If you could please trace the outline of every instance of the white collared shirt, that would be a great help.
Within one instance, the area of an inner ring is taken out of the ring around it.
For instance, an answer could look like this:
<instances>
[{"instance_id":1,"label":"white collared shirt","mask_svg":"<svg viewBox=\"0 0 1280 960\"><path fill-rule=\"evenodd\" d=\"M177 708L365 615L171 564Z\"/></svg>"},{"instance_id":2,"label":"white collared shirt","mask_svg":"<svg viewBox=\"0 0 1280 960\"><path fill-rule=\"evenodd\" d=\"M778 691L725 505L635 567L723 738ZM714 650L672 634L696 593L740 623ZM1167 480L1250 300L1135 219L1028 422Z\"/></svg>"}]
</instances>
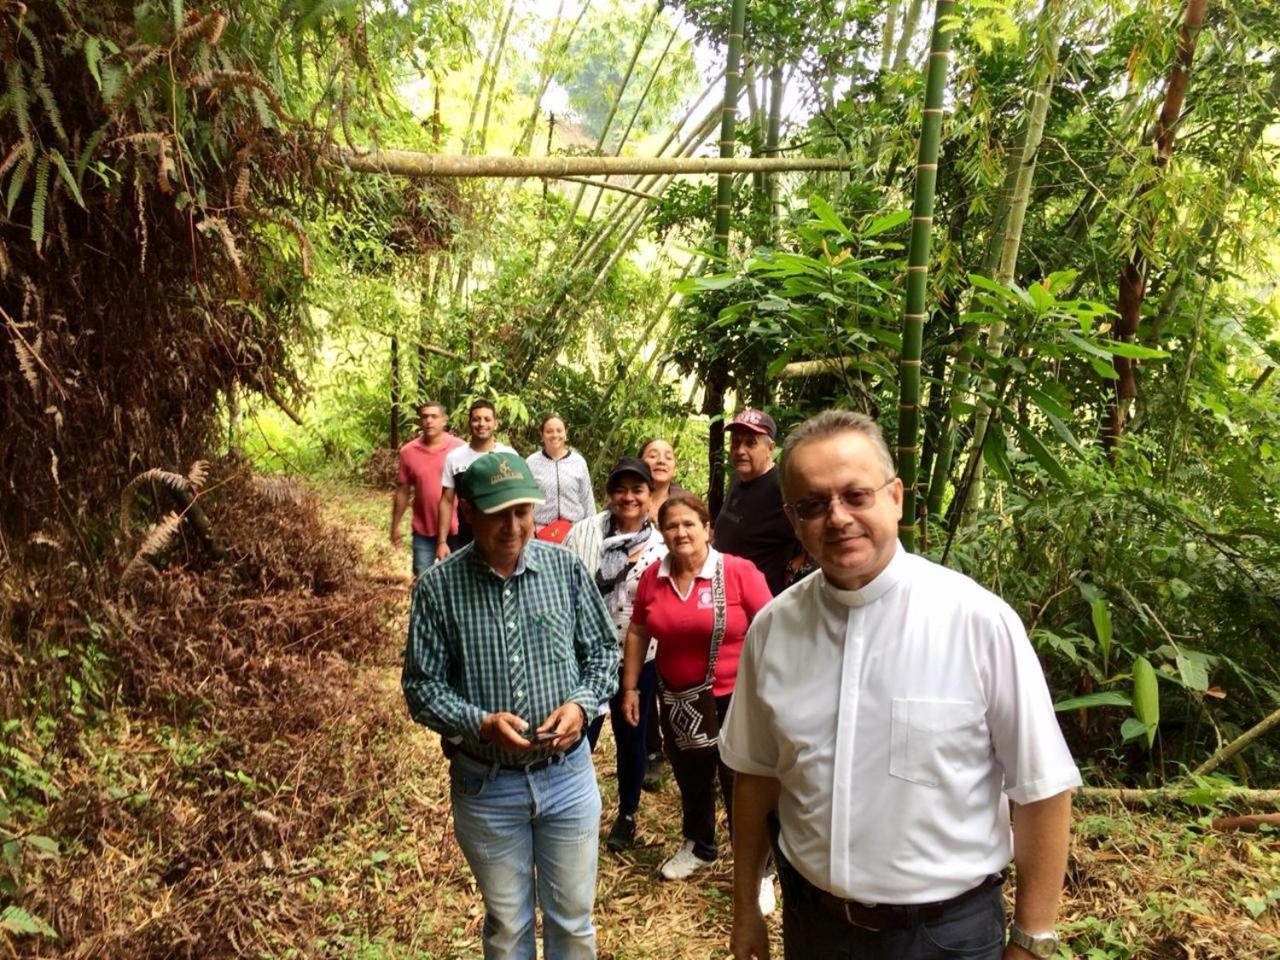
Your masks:
<instances>
[{"instance_id":1,"label":"white collared shirt","mask_svg":"<svg viewBox=\"0 0 1280 960\"><path fill-rule=\"evenodd\" d=\"M658 578L670 580L672 589L682 601L687 600L698 579L710 580L714 578L716 565L721 555L714 547L708 547L707 555L686 592L682 595L671 576L671 556L669 552L662 556L657 574Z\"/></svg>"},{"instance_id":2,"label":"white collared shirt","mask_svg":"<svg viewBox=\"0 0 1280 960\"><path fill-rule=\"evenodd\" d=\"M967 577L898 548L886 569L860 591L837 590L819 571L784 592L760 613L747 634L733 697L720 738L721 757L731 769L780 780L781 848L788 859L811 883L838 896L873 903L908 904L948 899L1006 867L1012 852L1008 807L1001 792L1019 804L1045 799L1082 783L1058 726L1040 664L1013 609Z\"/></svg>"}]
</instances>

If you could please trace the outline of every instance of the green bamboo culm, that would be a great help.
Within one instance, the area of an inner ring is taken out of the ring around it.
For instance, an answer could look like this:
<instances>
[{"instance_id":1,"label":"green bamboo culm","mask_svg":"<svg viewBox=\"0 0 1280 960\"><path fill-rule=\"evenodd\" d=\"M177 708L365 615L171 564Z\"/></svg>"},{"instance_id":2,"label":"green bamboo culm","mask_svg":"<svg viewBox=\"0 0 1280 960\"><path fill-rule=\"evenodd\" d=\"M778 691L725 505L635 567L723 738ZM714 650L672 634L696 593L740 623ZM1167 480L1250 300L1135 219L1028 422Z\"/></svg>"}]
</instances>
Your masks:
<instances>
[{"instance_id":1,"label":"green bamboo culm","mask_svg":"<svg viewBox=\"0 0 1280 960\"><path fill-rule=\"evenodd\" d=\"M920 417L919 412L921 358L936 181L943 112L942 104L947 80L950 46L955 27L954 0L937 0L926 77L925 99L917 164L911 224L900 371L900 389L897 454L899 475L904 487L902 518L899 525L900 540L907 550L914 552L917 532L916 505Z\"/></svg>"},{"instance_id":2,"label":"green bamboo culm","mask_svg":"<svg viewBox=\"0 0 1280 960\"><path fill-rule=\"evenodd\" d=\"M741 64L745 18L746 0L732 0L725 79L725 93L721 121L720 158L732 159L735 153L737 104L741 83ZM717 254L723 257L727 255L731 219L733 174L719 174L717 182L714 247ZM722 269L724 265L715 265L712 269Z\"/></svg>"},{"instance_id":3,"label":"green bamboo culm","mask_svg":"<svg viewBox=\"0 0 1280 960\"><path fill-rule=\"evenodd\" d=\"M704 374L705 390L703 409L712 419L708 445L708 507L714 520L724 500L724 437L723 408L726 379L723 361L713 360ZM721 117L720 158L732 159L735 153L737 103L741 87L743 38L745 27L746 0L732 0L724 86L725 93ZM711 270L724 270L728 259L732 206L733 174L723 173L718 175L715 211L714 256L717 261L711 264Z\"/></svg>"}]
</instances>

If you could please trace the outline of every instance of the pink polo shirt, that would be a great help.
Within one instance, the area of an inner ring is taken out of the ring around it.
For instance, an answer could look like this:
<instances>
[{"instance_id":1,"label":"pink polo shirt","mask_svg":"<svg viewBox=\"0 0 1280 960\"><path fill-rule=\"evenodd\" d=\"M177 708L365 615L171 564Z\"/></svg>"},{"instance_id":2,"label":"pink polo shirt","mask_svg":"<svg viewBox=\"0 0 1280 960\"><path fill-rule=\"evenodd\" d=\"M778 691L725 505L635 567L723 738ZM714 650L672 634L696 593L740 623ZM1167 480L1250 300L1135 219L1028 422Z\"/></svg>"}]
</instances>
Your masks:
<instances>
[{"instance_id":1,"label":"pink polo shirt","mask_svg":"<svg viewBox=\"0 0 1280 960\"><path fill-rule=\"evenodd\" d=\"M397 485L411 485L414 492L412 507L412 529L415 534L435 539L438 531L438 508L442 491L441 480L445 458L450 451L463 445L463 441L452 434L444 434L444 442L434 449L427 449L420 436L402 446L399 452L399 464L396 479ZM456 535L458 528L456 500L449 533Z\"/></svg>"},{"instance_id":2,"label":"pink polo shirt","mask_svg":"<svg viewBox=\"0 0 1280 960\"><path fill-rule=\"evenodd\" d=\"M645 628L658 642L656 658L657 669L665 684L673 689L683 689L705 681L714 620L712 581L717 557L723 557L726 600L726 627L717 658L713 688L714 695L722 696L733 692L743 640L748 627L756 615L773 598L764 577L750 560L711 549L686 598L679 595L671 578L669 556L645 571L638 584L631 621Z\"/></svg>"}]
</instances>

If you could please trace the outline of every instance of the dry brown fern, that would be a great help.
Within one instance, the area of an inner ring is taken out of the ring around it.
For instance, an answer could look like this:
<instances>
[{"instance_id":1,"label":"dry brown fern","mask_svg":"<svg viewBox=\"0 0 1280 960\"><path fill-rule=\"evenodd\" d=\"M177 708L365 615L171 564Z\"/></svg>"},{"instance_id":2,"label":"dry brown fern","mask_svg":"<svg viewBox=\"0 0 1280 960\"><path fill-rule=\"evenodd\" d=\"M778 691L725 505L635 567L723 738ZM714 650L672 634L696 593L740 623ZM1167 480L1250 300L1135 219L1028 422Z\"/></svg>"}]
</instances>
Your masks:
<instances>
[{"instance_id":1,"label":"dry brown fern","mask_svg":"<svg viewBox=\"0 0 1280 960\"><path fill-rule=\"evenodd\" d=\"M209 462L205 460L198 460L193 463L189 469L187 479L192 488L202 488L207 480L210 466Z\"/></svg>"},{"instance_id":2,"label":"dry brown fern","mask_svg":"<svg viewBox=\"0 0 1280 960\"><path fill-rule=\"evenodd\" d=\"M217 234L234 269L242 296L248 297L249 292L249 280L243 268L240 252L237 246L233 235L228 225L221 217L207 216L196 226L201 233L213 232Z\"/></svg>"},{"instance_id":3,"label":"dry brown fern","mask_svg":"<svg viewBox=\"0 0 1280 960\"><path fill-rule=\"evenodd\" d=\"M296 505L303 502L303 490L293 479L281 476L269 477L252 476L251 481L251 487L254 493L271 503L276 504L290 503Z\"/></svg>"},{"instance_id":4,"label":"dry brown fern","mask_svg":"<svg viewBox=\"0 0 1280 960\"><path fill-rule=\"evenodd\" d=\"M301 268L303 277L309 279L312 273L311 268L312 247L303 227L295 217L289 212L280 210L258 212L257 215L284 228L292 233L298 241L301 260Z\"/></svg>"},{"instance_id":5,"label":"dry brown fern","mask_svg":"<svg viewBox=\"0 0 1280 960\"><path fill-rule=\"evenodd\" d=\"M121 492L120 508L121 516L121 530L127 533L132 523L132 512L133 494L142 484L150 482L158 483L171 489L185 499L195 496L194 484L187 477L159 468L152 468L133 478ZM201 461L192 467L194 473L196 467L205 462Z\"/></svg>"},{"instance_id":6,"label":"dry brown fern","mask_svg":"<svg viewBox=\"0 0 1280 960\"><path fill-rule=\"evenodd\" d=\"M126 566L121 576L118 586L122 591L131 580L145 569L153 558L165 550L173 540L182 521L182 516L174 511L170 511L162 520L150 528L142 544Z\"/></svg>"}]
</instances>

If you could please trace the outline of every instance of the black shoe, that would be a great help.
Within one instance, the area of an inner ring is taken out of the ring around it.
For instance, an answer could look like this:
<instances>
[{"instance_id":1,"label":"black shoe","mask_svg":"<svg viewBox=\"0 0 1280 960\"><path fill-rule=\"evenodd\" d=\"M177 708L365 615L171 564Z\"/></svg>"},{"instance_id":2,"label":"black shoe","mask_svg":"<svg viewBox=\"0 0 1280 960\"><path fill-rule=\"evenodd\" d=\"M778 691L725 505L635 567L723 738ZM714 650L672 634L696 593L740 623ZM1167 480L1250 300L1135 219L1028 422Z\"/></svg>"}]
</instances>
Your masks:
<instances>
[{"instance_id":1,"label":"black shoe","mask_svg":"<svg viewBox=\"0 0 1280 960\"><path fill-rule=\"evenodd\" d=\"M660 789L667 772L665 762L660 754L650 754L647 759L645 771L642 782L642 787L645 791L654 792Z\"/></svg>"},{"instance_id":2,"label":"black shoe","mask_svg":"<svg viewBox=\"0 0 1280 960\"><path fill-rule=\"evenodd\" d=\"M605 842L606 849L612 852L621 852L634 846L635 836L635 821L633 816L627 816L619 815L615 820Z\"/></svg>"}]
</instances>

